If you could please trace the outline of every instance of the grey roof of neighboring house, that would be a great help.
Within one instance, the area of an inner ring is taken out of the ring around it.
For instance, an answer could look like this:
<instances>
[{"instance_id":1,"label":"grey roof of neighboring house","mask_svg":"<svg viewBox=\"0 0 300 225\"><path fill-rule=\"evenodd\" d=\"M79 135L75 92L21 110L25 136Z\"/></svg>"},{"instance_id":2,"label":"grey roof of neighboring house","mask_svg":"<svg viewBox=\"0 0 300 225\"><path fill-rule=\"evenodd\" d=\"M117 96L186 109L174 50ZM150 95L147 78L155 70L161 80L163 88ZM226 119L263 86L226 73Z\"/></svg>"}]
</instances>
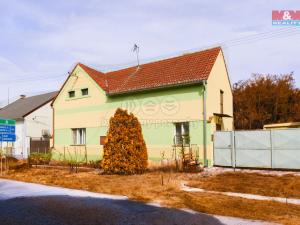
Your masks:
<instances>
[{"instance_id":1,"label":"grey roof of neighboring house","mask_svg":"<svg viewBox=\"0 0 300 225\"><path fill-rule=\"evenodd\" d=\"M25 116L39 108L54 99L58 93L57 90L56 92L52 92L44 94L29 97L21 98L17 100L6 106L0 110L0 118L15 119L23 119L24 117Z\"/></svg>"}]
</instances>

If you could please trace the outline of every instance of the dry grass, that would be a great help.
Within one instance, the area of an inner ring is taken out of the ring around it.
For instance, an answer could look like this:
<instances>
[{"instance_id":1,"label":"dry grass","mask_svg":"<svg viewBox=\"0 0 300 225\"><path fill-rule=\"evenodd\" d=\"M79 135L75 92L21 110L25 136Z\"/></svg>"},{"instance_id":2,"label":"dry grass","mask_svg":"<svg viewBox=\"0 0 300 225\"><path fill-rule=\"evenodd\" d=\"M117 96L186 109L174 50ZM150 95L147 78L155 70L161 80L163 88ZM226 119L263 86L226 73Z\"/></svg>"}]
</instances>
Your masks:
<instances>
[{"instance_id":1,"label":"dry grass","mask_svg":"<svg viewBox=\"0 0 300 225\"><path fill-rule=\"evenodd\" d=\"M219 191L226 192L233 192L254 194L261 195L279 197L300 198L300 176L290 175L279 176L273 175L266 175L255 173L230 172L208 177L200 177L193 180L189 182L189 186L197 187L209 190Z\"/></svg>"},{"instance_id":2,"label":"dry grass","mask_svg":"<svg viewBox=\"0 0 300 225\"><path fill-rule=\"evenodd\" d=\"M249 219L271 221L287 225L295 225L300 224L300 206L275 202L267 201L262 201L250 200L236 197L232 197L221 195L214 195L203 193L189 193L185 195L184 200L184 204L189 208L197 211L220 215L238 217Z\"/></svg>"},{"instance_id":3,"label":"dry grass","mask_svg":"<svg viewBox=\"0 0 300 225\"><path fill-rule=\"evenodd\" d=\"M33 168L16 171L12 171L4 177L6 178L37 183L80 189L96 192L125 195L132 199L142 201L154 201L166 206L180 208L187 208L206 213L228 216L240 217L248 219L255 219L276 222L288 225L293 225L300 224L300 206L267 201L259 201L213 194L201 193L187 193L180 190L180 184L183 180L191 182L196 179L198 183L203 179L207 183L213 178L201 178L196 174L171 173L152 172L141 175L124 176L114 175L99 175L94 172L83 172L75 174L71 174L67 171L54 169L37 169ZM223 184L231 187L231 183L224 179ZM262 180L258 180L256 183L265 182ZM162 176L163 180L164 185L162 185ZM241 181L244 187L244 181ZM226 174L225 177L230 175Z\"/></svg>"},{"instance_id":4,"label":"dry grass","mask_svg":"<svg viewBox=\"0 0 300 225\"><path fill-rule=\"evenodd\" d=\"M2 171L4 171L12 169L19 169L28 167L28 165L27 161L23 160L19 160L13 157L8 156L4 159L2 159Z\"/></svg>"},{"instance_id":5,"label":"dry grass","mask_svg":"<svg viewBox=\"0 0 300 225\"><path fill-rule=\"evenodd\" d=\"M176 190L179 191L179 179L176 178L180 175L179 174L161 173L148 173L141 175L133 175L129 176L117 175L100 175L95 172L88 172L70 173L69 171L60 169L50 169L33 168L29 169L26 169L14 171L10 171L5 177L6 178L22 181L58 186L76 189L80 189L89 191L113 194L125 195L132 199L146 201L151 201L161 193L171 193ZM164 185L161 184L163 180Z\"/></svg>"}]
</instances>

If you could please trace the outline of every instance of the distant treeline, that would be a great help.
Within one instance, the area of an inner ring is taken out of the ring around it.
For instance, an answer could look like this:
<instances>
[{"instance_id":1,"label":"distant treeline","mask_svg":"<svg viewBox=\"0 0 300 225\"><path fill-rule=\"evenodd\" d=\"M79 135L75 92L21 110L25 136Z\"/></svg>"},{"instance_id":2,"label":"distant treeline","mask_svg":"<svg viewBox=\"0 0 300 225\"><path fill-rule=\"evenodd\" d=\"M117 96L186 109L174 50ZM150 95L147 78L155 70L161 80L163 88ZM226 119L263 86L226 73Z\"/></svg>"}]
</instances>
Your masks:
<instances>
[{"instance_id":1,"label":"distant treeline","mask_svg":"<svg viewBox=\"0 0 300 225\"><path fill-rule=\"evenodd\" d=\"M271 75L253 74L250 79L241 81L233 85L234 109L234 113L235 129L261 129L266 124L284 122L300 121L300 90L295 87L295 81L293 77L293 73L280 75Z\"/></svg>"}]
</instances>

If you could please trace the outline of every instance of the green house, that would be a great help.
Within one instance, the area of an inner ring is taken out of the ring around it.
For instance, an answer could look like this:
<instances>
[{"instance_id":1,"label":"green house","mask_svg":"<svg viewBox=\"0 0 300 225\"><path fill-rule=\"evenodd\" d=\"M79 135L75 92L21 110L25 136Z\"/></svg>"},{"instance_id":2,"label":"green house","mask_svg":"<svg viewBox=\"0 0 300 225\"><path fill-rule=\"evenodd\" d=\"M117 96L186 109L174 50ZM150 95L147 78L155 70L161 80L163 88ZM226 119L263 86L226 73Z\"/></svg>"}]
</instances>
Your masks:
<instances>
[{"instance_id":1,"label":"green house","mask_svg":"<svg viewBox=\"0 0 300 225\"><path fill-rule=\"evenodd\" d=\"M142 129L148 151L149 161L158 162L162 159L174 159L178 154L178 146L182 146L196 154L200 161L209 165L213 164L213 133L217 130L232 130L233 124L233 106L231 86L222 51L220 47L210 49L152 62L132 67L105 73L79 63L74 68L67 78L58 95L52 104L54 113L54 157L58 159L72 157L87 161L102 159L103 142L107 133L110 118L119 107L125 109L137 116L142 125Z\"/></svg>"}]
</instances>

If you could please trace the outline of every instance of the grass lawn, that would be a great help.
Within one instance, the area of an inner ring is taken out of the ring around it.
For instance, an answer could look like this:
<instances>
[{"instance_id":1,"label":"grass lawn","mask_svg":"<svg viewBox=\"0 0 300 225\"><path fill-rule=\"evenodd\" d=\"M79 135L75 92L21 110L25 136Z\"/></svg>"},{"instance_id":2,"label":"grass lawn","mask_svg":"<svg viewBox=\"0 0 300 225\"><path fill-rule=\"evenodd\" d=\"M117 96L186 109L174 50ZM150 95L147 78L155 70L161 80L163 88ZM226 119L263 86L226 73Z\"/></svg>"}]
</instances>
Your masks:
<instances>
[{"instance_id":1,"label":"grass lawn","mask_svg":"<svg viewBox=\"0 0 300 225\"><path fill-rule=\"evenodd\" d=\"M9 172L4 178L36 183L51 185L111 194L125 195L132 199L140 201L145 201L158 202L165 206L180 208L189 208L201 212L213 214L276 222L288 225L293 225L300 224L300 206L275 202L251 200L246 199L215 194L201 193L190 193L180 190L180 185L183 180L195 186L203 188L209 188L209 183L215 183L213 190L224 191L233 191L257 194L267 194L274 193L273 195L281 196L277 190L282 189L283 184L289 184L290 180L290 176L276 177L267 175L251 174L221 174L214 177L203 178L198 174L170 173L151 172L141 175L126 176L112 175L99 175L94 172L90 172L70 173L65 170L51 169L32 168ZM297 188L293 186L300 182L300 177L294 177L293 183L290 186L289 193L295 197L300 195ZM239 188L239 181L241 186L249 186L244 189ZM227 187L221 190L222 185ZM243 175L248 178L242 179Z\"/></svg>"}]
</instances>

